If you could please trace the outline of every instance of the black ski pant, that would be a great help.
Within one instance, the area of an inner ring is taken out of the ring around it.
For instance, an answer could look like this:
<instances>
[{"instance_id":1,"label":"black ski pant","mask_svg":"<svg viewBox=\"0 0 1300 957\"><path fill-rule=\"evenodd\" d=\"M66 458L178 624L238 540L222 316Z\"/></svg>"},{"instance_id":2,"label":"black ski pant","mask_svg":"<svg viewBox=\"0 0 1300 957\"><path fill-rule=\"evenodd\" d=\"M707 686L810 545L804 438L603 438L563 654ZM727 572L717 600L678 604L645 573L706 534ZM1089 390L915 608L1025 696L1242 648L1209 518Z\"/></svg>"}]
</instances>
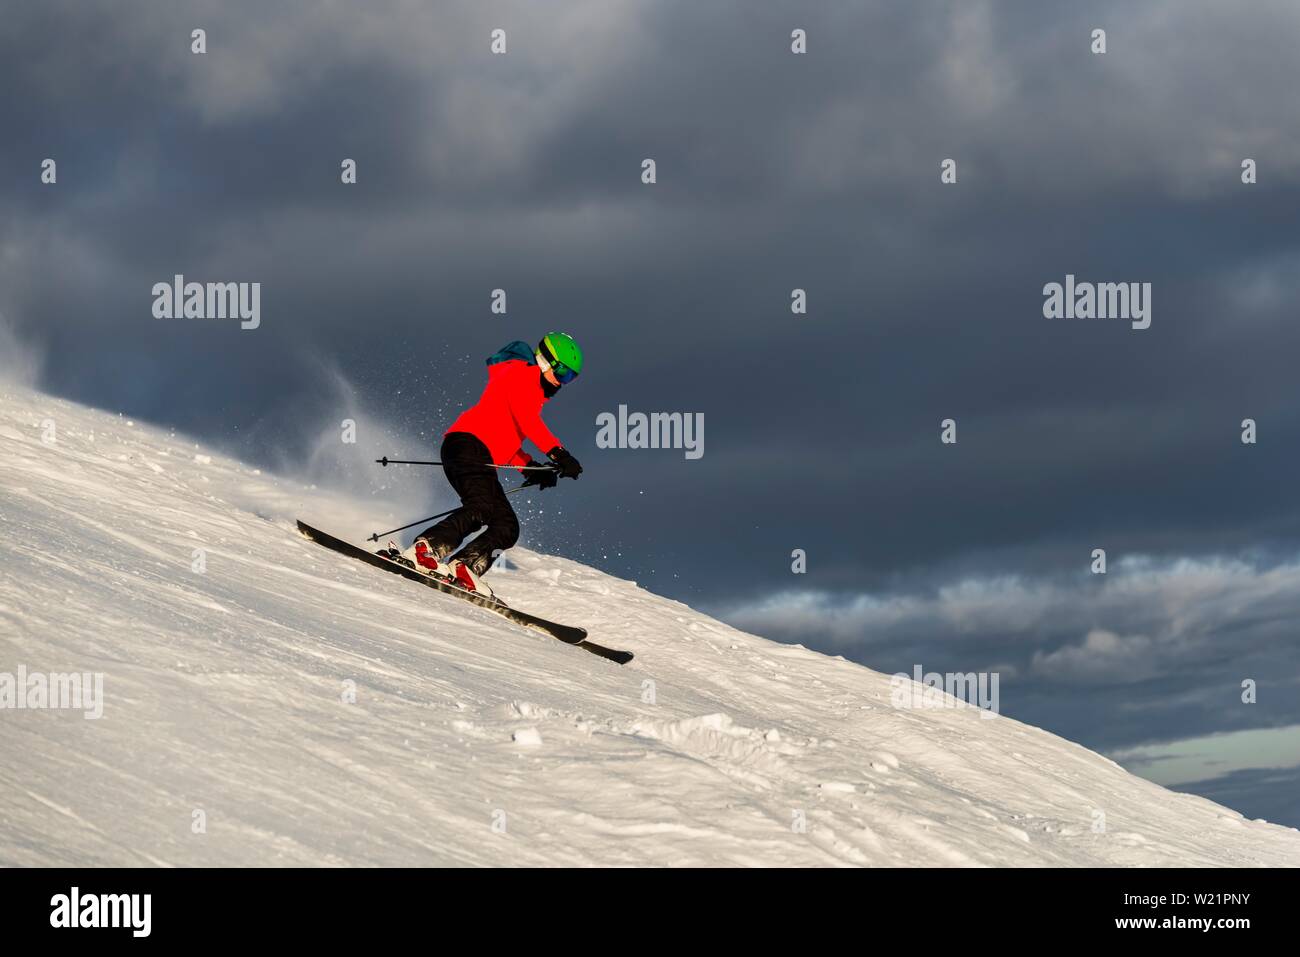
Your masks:
<instances>
[{"instance_id":1,"label":"black ski pant","mask_svg":"<svg viewBox=\"0 0 1300 957\"><path fill-rule=\"evenodd\" d=\"M444 560L450 555L463 561L475 574L480 575L489 569L498 554L516 544L520 530L518 520L500 483L497 469L488 467L492 462L489 450L476 436L465 432L451 432L443 440L440 456L447 479L461 500L462 506L436 524L419 533L438 557ZM464 539L484 526L483 533L456 552Z\"/></svg>"}]
</instances>

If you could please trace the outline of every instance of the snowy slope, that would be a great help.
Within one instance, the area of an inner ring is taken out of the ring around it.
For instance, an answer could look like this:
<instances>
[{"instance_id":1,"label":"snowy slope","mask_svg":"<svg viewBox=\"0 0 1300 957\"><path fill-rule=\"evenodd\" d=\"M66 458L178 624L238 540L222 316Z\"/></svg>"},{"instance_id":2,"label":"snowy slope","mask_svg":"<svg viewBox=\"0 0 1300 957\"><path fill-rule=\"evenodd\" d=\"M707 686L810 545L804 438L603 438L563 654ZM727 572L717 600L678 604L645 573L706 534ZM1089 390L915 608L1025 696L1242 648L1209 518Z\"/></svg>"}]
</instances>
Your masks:
<instances>
[{"instance_id":1,"label":"snowy slope","mask_svg":"<svg viewBox=\"0 0 1300 957\"><path fill-rule=\"evenodd\" d=\"M105 706L100 721L66 710L0 710L0 864L260 864L1298 865L1300 834L1146 782L1082 747L1005 718L983 719L971 709L899 710L890 706L889 678L851 663L744 634L678 604L568 560L521 551L516 569L492 573L500 592L520 607L588 626L594 639L636 652L636 662L621 668L309 543L294 532L295 515L358 540L381 521L358 505L261 474L173 436L15 387L0 390L0 672L104 672ZM206 571L192 571L195 547L206 550ZM42 442L44 420L57 426L55 443ZM346 681L356 682L356 703L342 700ZM1105 832L1093 833L1094 812L1105 813Z\"/></svg>"}]
</instances>

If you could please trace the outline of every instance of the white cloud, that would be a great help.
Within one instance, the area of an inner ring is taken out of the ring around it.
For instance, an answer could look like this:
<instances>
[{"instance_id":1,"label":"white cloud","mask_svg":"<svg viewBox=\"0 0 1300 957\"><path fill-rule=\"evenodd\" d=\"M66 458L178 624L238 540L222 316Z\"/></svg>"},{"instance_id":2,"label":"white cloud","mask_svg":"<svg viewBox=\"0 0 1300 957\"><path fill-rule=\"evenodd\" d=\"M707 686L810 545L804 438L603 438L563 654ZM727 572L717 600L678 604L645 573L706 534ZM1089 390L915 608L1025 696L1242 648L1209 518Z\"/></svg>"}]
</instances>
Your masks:
<instances>
[{"instance_id":1,"label":"white cloud","mask_svg":"<svg viewBox=\"0 0 1300 957\"><path fill-rule=\"evenodd\" d=\"M1230 654L1245 661L1252 650L1266 650L1291 637L1300 612L1300 558L1273 565L1228 558L1162 560L1134 556L1113 563L1107 576L1033 580L1023 576L968 577L925 593L861 594L847 597L814 590L789 590L755 603L718 609L720 615L737 627L834 651L977 637L985 647L991 639L1028 645L1030 672L1040 678L1078 683L1139 681L1196 661Z\"/></svg>"},{"instance_id":2,"label":"white cloud","mask_svg":"<svg viewBox=\"0 0 1300 957\"><path fill-rule=\"evenodd\" d=\"M1040 676L1067 680L1136 681L1152 676L1156 670L1153 640L1144 635L1122 636L1104 629L1092 629L1080 644L1064 646L1049 653L1035 651L1032 661L1032 672Z\"/></svg>"}]
</instances>

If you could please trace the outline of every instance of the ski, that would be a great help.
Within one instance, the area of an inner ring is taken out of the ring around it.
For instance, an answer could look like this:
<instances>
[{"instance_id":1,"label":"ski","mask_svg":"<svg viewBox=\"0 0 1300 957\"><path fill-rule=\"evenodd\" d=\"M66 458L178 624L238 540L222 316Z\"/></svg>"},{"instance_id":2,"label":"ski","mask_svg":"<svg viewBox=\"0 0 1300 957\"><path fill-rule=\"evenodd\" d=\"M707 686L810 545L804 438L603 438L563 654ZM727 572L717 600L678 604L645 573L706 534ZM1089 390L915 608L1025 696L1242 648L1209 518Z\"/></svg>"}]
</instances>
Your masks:
<instances>
[{"instance_id":1,"label":"ski","mask_svg":"<svg viewBox=\"0 0 1300 957\"><path fill-rule=\"evenodd\" d=\"M317 529L299 520L296 525L301 534L324 547L425 585L493 612L519 625L544 633L564 643L574 645L598 656L619 664L625 664L633 659L633 653L608 648L587 640L586 629L556 623L510 607L498 601L482 597L455 586L444 583L424 573L386 558Z\"/></svg>"}]
</instances>

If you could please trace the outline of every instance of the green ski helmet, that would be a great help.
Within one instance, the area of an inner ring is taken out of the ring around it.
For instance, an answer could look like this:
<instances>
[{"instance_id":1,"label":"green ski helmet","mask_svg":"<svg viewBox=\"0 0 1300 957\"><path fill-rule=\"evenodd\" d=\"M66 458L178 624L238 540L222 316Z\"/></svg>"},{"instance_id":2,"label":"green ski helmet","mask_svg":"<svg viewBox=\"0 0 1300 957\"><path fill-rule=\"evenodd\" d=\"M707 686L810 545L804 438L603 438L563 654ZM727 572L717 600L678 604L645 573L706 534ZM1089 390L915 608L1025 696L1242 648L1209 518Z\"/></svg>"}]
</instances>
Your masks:
<instances>
[{"instance_id":1,"label":"green ski helmet","mask_svg":"<svg viewBox=\"0 0 1300 957\"><path fill-rule=\"evenodd\" d=\"M539 343L536 354L540 364L551 369L561 384L568 384L581 372L583 360L582 351L572 337L565 333L555 332L545 335Z\"/></svg>"}]
</instances>

